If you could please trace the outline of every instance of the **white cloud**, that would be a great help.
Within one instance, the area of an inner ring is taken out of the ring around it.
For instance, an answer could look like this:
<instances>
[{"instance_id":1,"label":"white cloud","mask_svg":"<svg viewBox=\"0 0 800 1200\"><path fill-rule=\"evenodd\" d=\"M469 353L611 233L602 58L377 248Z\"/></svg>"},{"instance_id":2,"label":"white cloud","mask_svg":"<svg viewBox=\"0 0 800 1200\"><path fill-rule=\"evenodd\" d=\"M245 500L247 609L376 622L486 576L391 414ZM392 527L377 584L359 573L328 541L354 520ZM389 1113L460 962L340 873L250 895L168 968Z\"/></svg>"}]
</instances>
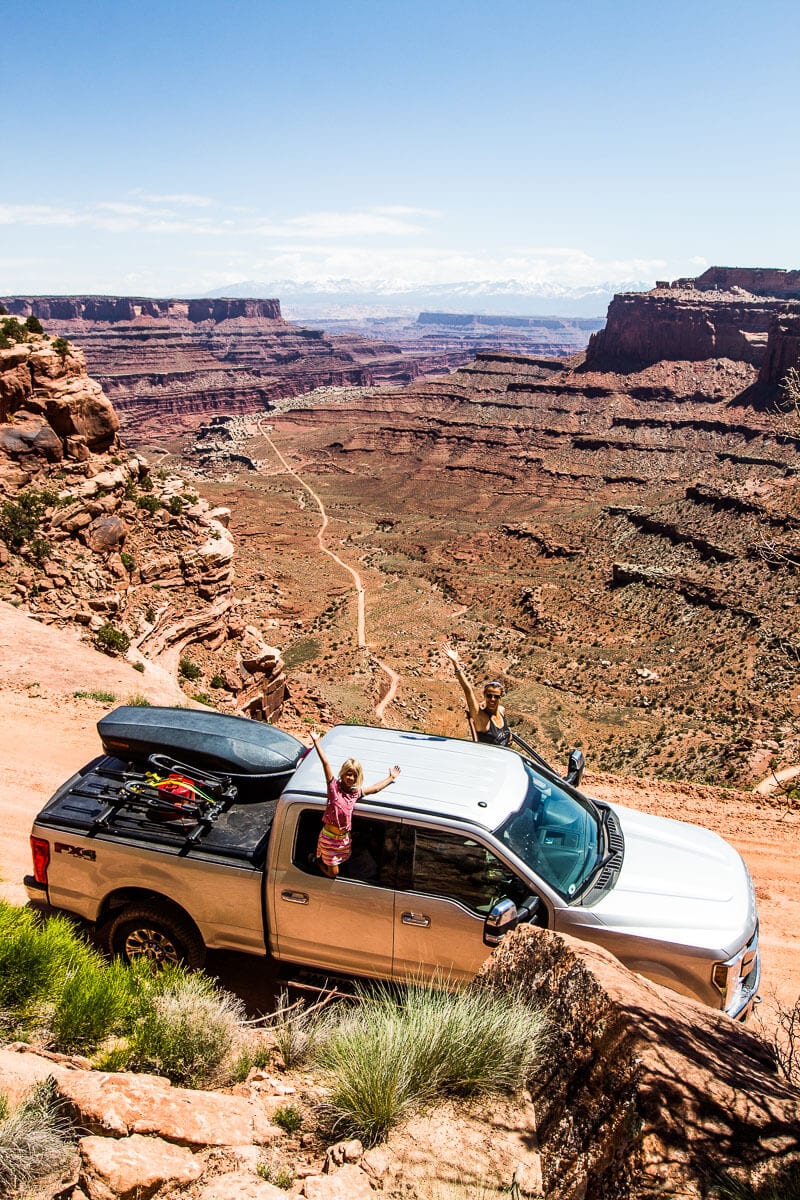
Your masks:
<instances>
[{"instance_id":1,"label":"white cloud","mask_svg":"<svg viewBox=\"0 0 800 1200\"><path fill-rule=\"evenodd\" d=\"M292 217L287 220L284 236L292 236L295 231L300 235L321 238L334 238L358 236L386 235L392 237L423 233L425 229L418 224L413 224L387 212L366 210L362 212L322 212Z\"/></svg>"},{"instance_id":2,"label":"white cloud","mask_svg":"<svg viewBox=\"0 0 800 1200\"><path fill-rule=\"evenodd\" d=\"M141 198L147 202L156 203L174 204L192 207L210 207L215 203L211 197L189 193L145 194Z\"/></svg>"},{"instance_id":3,"label":"white cloud","mask_svg":"<svg viewBox=\"0 0 800 1200\"><path fill-rule=\"evenodd\" d=\"M201 291L245 279L301 281L311 287L333 286L337 281L350 280L355 287L403 290L464 282L509 284L526 290L612 286L691 273L695 264L706 266L702 258L666 264L662 259L596 257L579 246L517 244L501 227L495 231L495 241L479 251L469 245L453 245L453 229L437 227L436 221L447 214L406 205L368 206L352 211L323 210L278 216L216 203L208 197L177 193L155 194L139 188L118 199L113 198L73 207L43 204L0 204L0 226L51 228L56 239L60 228L75 227L72 267L60 255L47 274L57 271L68 291L74 274L103 276L105 288L112 291L142 272L160 278L159 291ZM18 247L10 237L0 253L13 254ZM100 244L91 234L100 231L110 239Z\"/></svg>"}]
</instances>

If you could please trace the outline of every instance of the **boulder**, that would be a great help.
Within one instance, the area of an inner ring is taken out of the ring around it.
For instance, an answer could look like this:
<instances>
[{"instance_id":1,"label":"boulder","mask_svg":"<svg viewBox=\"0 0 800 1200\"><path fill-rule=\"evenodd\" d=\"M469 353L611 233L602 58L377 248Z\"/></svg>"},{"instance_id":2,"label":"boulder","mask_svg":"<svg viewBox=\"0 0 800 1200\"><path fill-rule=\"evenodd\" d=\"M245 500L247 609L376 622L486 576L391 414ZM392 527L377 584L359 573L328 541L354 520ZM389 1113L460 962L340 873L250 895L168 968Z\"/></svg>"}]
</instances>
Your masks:
<instances>
[{"instance_id":1,"label":"boulder","mask_svg":"<svg viewBox=\"0 0 800 1200\"><path fill-rule=\"evenodd\" d=\"M257 1102L249 1098L173 1087L168 1080L156 1076L116 1073L95 1072L59 1078L59 1090L69 1105L77 1124L98 1134L122 1137L135 1133L157 1135L167 1141L187 1146L266 1144L282 1136L281 1130L270 1122Z\"/></svg>"},{"instance_id":2,"label":"boulder","mask_svg":"<svg viewBox=\"0 0 800 1200\"><path fill-rule=\"evenodd\" d=\"M197 1200L286 1200L288 1193L254 1174L228 1173L204 1182L197 1196Z\"/></svg>"},{"instance_id":3,"label":"boulder","mask_svg":"<svg viewBox=\"0 0 800 1200\"><path fill-rule=\"evenodd\" d=\"M90 549L97 553L106 554L118 548L123 545L129 529L126 524L121 518L112 515L97 518L90 524L83 534L83 539Z\"/></svg>"},{"instance_id":4,"label":"boulder","mask_svg":"<svg viewBox=\"0 0 800 1200\"><path fill-rule=\"evenodd\" d=\"M79 1184L90 1200L146 1200L165 1184L185 1186L198 1179L203 1171L190 1150L174 1145L158 1137L148 1137L135 1134L119 1139L89 1135L80 1140L81 1169Z\"/></svg>"},{"instance_id":5,"label":"boulder","mask_svg":"<svg viewBox=\"0 0 800 1200\"><path fill-rule=\"evenodd\" d=\"M63 450L61 442L45 418L35 414L20 411L16 413L9 423L0 425L0 451L15 459L34 454L49 462L59 462L63 457Z\"/></svg>"},{"instance_id":6,"label":"boulder","mask_svg":"<svg viewBox=\"0 0 800 1200\"><path fill-rule=\"evenodd\" d=\"M369 1176L356 1165L348 1163L331 1174L311 1176L304 1180L301 1194L308 1200L372 1200L374 1195Z\"/></svg>"}]
</instances>

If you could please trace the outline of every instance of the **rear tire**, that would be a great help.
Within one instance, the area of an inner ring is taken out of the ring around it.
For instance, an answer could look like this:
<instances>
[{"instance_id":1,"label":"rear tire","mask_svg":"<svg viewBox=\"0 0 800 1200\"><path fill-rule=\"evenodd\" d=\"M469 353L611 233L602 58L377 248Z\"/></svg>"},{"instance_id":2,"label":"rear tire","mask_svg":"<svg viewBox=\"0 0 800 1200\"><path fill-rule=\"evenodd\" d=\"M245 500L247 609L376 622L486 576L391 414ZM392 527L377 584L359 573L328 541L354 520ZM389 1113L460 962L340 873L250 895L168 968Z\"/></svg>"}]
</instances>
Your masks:
<instances>
[{"instance_id":1,"label":"rear tire","mask_svg":"<svg viewBox=\"0 0 800 1200\"><path fill-rule=\"evenodd\" d=\"M135 959L144 959L159 967L169 963L182 964L192 969L200 969L205 961L206 949L200 934L187 918L156 904L128 905L112 917L104 931L108 947L112 953L129 963Z\"/></svg>"}]
</instances>

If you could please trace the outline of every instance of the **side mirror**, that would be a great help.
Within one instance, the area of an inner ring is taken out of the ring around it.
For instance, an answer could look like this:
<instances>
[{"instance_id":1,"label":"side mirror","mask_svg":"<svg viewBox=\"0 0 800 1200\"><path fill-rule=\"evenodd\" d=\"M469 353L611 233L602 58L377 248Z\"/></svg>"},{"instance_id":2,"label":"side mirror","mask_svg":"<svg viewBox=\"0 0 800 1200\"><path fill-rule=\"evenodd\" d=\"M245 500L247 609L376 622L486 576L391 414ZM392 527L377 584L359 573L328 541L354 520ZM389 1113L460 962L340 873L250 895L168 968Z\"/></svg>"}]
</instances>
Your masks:
<instances>
[{"instance_id":1,"label":"side mirror","mask_svg":"<svg viewBox=\"0 0 800 1200\"><path fill-rule=\"evenodd\" d=\"M567 771L565 778L567 782L576 787L579 786L585 767L585 759L582 751L576 748L572 750L569 756Z\"/></svg>"},{"instance_id":2,"label":"side mirror","mask_svg":"<svg viewBox=\"0 0 800 1200\"><path fill-rule=\"evenodd\" d=\"M523 905L518 911L518 923L522 923L539 924L540 918L542 911L542 903L541 898L537 895L531 894L526 899Z\"/></svg>"},{"instance_id":3,"label":"side mirror","mask_svg":"<svg viewBox=\"0 0 800 1200\"><path fill-rule=\"evenodd\" d=\"M518 911L514 902L506 898L497 902L485 918L483 940L486 945L494 947L498 945L504 936L518 924Z\"/></svg>"}]
</instances>

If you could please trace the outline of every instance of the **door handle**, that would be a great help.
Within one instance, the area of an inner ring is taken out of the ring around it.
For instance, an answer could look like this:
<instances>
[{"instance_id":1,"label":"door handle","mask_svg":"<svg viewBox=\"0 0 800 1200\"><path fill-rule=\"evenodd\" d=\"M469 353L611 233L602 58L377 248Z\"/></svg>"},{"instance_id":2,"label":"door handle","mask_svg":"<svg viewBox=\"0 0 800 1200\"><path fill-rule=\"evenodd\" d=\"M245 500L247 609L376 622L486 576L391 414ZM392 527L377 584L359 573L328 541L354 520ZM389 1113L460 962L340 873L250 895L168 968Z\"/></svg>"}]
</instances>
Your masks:
<instances>
[{"instance_id":1,"label":"door handle","mask_svg":"<svg viewBox=\"0 0 800 1200\"><path fill-rule=\"evenodd\" d=\"M402 924L411 925L422 927L429 927L431 923L430 917L424 914L418 913L407 912L402 912L401 919Z\"/></svg>"},{"instance_id":2,"label":"door handle","mask_svg":"<svg viewBox=\"0 0 800 1200\"><path fill-rule=\"evenodd\" d=\"M309 903L309 894L299 891L285 890L281 892L282 899L292 903L304 905Z\"/></svg>"}]
</instances>

